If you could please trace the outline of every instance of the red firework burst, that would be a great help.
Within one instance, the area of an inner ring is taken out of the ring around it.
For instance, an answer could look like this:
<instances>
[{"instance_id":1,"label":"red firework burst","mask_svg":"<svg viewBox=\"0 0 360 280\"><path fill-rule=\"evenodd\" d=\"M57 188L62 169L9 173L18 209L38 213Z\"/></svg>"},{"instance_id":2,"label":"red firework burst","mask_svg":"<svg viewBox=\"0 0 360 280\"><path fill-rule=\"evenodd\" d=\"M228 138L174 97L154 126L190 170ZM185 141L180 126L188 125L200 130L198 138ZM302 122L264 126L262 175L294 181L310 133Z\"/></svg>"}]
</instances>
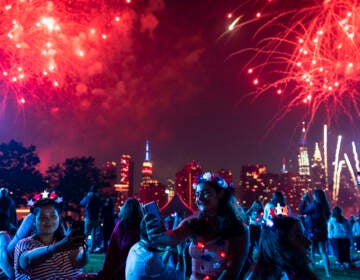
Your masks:
<instances>
[{"instance_id":1,"label":"red firework burst","mask_svg":"<svg viewBox=\"0 0 360 280\"><path fill-rule=\"evenodd\" d=\"M34 0L6 1L0 0L0 26L2 31L0 35L0 71L2 91L0 98L3 102L10 98L16 99L19 104L36 103L40 100L69 99L68 94L78 96L91 91L90 86L98 76L106 71L108 61L112 58L116 46L117 54L128 51L129 33L132 27L134 13L131 9L122 7L118 2L115 6L108 3L115 1L50 1Z\"/></svg>"},{"instance_id":2,"label":"red firework burst","mask_svg":"<svg viewBox=\"0 0 360 280\"><path fill-rule=\"evenodd\" d=\"M254 56L247 65L249 74L253 75L253 83L257 90L249 95L256 98L265 93L273 92L282 96L285 101L285 108L274 117L275 121L279 120L296 107L306 104L308 108L307 115L310 125L314 120L317 110L323 107L326 111L328 124L339 113L345 114L352 121L355 113L358 117L360 113L359 103L360 96L360 3L356 0L316 0L312 1L300 1L296 3L297 7L277 14L262 12L256 13L254 20L240 21L235 25L240 28L250 24L261 23L256 32L255 37L259 39L256 47L241 50L236 53L254 52ZM275 5L281 6L279 1Z\"/></svg>"}]
</instances>

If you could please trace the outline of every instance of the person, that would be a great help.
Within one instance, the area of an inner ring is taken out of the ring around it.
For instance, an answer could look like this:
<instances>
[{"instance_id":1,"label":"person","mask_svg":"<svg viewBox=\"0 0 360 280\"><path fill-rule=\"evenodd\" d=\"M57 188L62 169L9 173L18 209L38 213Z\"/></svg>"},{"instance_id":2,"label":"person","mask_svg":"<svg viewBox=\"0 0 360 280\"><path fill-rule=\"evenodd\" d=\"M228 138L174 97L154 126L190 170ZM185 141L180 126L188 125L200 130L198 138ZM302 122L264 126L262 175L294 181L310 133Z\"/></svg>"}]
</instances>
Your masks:
<instances>
[{"instance_id":1,"label":"person","mask_svg":"<svg viewBox=\"0 0 360 280\"><path fill-rule=\"evenodd\" d=\"M358 212L358 217L355 221L352 227L352 233L355 245L355 249L359 252L360 252L360 209Z\"/></svg>"},{"instance_id":2,"label":"person","mask_svg":"<svg viewBox=\"0 0 360 280\"><path fill-rule=\"evenodd\" d=\"M306 215L307 224L306 228L311 241L312 241L311 248L311 254L312 262L315 263L315 254L316 248L319 248L320 253L322 257L324 267L326 275L326 277L331 278L329 271L330 264L329 257L327 251L327 238L328 240L327 223L331 214L329 204L326 195L324 191L320 189L315 189L313 196L313 202L310 201L310 197L308 192L303 196L300 205L300 214Z\"/></svg>"},{"instance_id":3,"label":"person","mask_svg":"<svg viewBox=\"0 0 360 280\"><path fill-rule=\"evenodd\" d=\"M25 216L19 227L18 227L14 236L12 236L7 232L0 232L0 268L9 279L14 279L15 275L14 266L14 254L15 248L18 242L22 239L30 236L35 233L35 217L33 213L33 207L34 203L43 197L50 197L55 200L58 209L62 209L62 198L59 192L52 190L54 191L49 192L45 191L42 194L38 193L33 196L28 202L28 206L30 206L29 214Z\"/></svg>"},{"instance_id":4,"label":"person","mask_svg":"<svg viewBox=\"0 0 360 280\"><path fill-rule=\"evenodd\" d=\"M169 248L164 247L160 247L150 241L147 232L145 218L148 216L145 216L140 225L140 240L132 246L127 257L126 264L126 279L137 280L185 280L186 276L185 275L186 270L184 252L184 246L180 243L177 247L176 256L177 254L177 259L176 264L172 263L172 253Z\"/></svg>"},{"instance_id":5,"label":"person","mask_svg":"<svg viewBox=\"0 0 360 280\"><path fill-rule=\"evenodd\" d=\"M278 215L283 215L285 216L292 215L290 207L288 206L286 202L285 195L280 191L276 191L273 195L271 201L265 204L264 211L263 220L266 221Z\"/></svg>"},{"instance_id":6,"label":"person","mask_svg":"<svg viewBox=\"0 0 360 280\"><path fill-rule=\"evenodd\" d=\"M15 247L14 266L16 279L48 279L75 279L77 275L81 275L81 268L86 265L89 257L86 248L85 238L83 233L73 230L65 232L60 221L60 211L56 206L56 202L50 198L41 199L35 203L33 212L35 219L35 234L19 241Z\"/></svg>"},{"instance_id":7,"label":"person","mask_svg":"<svg viewBox=\"0 0 360 280\"><path fill-rule=\"evenodd\" d=\"M16 244L23 238L30 236L34 231L34 227L33 225L35 221L33 213L29 213L24 219L17 230L15 235L11 239L10 233L4 231L0 232L0 268L9 279L14 279L15 275L14 266L14 253Z\"/></svg>"},{"instance_id":8,"label":"person","mask_svg":"<svg viewBox=\"0 0 360 280\"><path fill-rule=\"evenodd\" d=\"M95 249L96 237L96 233L98 229L99 225L99 217L101 209L101 200L95 185L91 185L90 189L86 196L80 201L80 206L84 207L84 218L85 228L84 226L85 233L84 231L86 237L89 241L89 249L92 254Z\"/></svg>"},{"instance_id":9,"label":"person","mask_svg":"<svg viewBox=\"0 0 360 280\"><path fill-rule=\"evenodd\" d=\"M14 200L10 197L9 192L7 188L2 187L1 189L0 187L0 231L6 231L10 233L16 230L17 226L16 206Z\"/></svg>"},{"instance_id":10,"label":"person","mask_svg":"<svg viewBox=\"0 0 360 280\"><path fill-rule=\"evenodd\" d=\"M329 220L328 225L328 236L332 241L333 248L338 264L343 268L353 267L354 266L351 260L350 255L350 251L352 236L351 228L350 223L343 215L341 207L335 206L332 211L332 216Z\"/></svg>"},{"instance_id":11,"label":"person","mask_svg":"<svg viewBox=\"0 0 360 280\"><path fill-rule=\"evenodd\" d=\"M307 252L311 243L304 234L302 226L299 220L293 217L279 215L267 220L267 224L263 226L260 239L259 250L256 262L251 272L246 278L248 280L284 280L288 279L295 280L314 280L318 279L317 275L312 271L309 265L310 260L308 259Z\"/></svg>"},{"instance_id":12,"label":"person","mask_svg":"<svg viewBox=\"0 0 360 280\"><path fill-rule=\"evenodd\" d=\"M128 253L132 245L139 241L140 237L140 223L143 217L143 214L141 206L138 200L130 197L125 201L124 205L120 208L119 219L111 235L108 249L106 253L103 267L98 273L98 279L109 280L125 280L125 266Z\"/></svg>"},{"instance_id":13,"label":"person","mask_svg":"<svg viewBox=\"0 0 360 280\"><path fill-rule=\"evenodd\" d=\"M192 261L192 273L190 277L191 280L206 279L239 279L243 264L247 256L248 242L248 229L240 217L242 213L238 203L235 197L233 189L228 185L224 179L213 173L207 172L197 177L197 181L194 185L195 191L195 199L199 212L191 216L184 219L176 228L172 230L161 231L161 227L156 219L148 219L146 222L150 240L156 244L173 245L184 241L189 238L190 240L189 251Z\"/></svg>"},{"instance_id":14,"label":"person","mask_svg":"<svg viewBox=\"0 0 360 280\"><path fill-rule=\"evenodd\" d=\"M262 216L263 218L263 207L261 202L257 200L253 202L251 206L246 213L247 218L248 216L248 220L250 235L250 241L249 254L248 254L251 261L253 260L253 250L258 247L258 243L260 238L261 229L263 221Z\"/></svg>"},{"instance_id":15,"label":"person","mask_svg":"<svg viewBox=\"0 0 360 280\"><path fill-rule=\"evenodd\" d=\"M107 196L105 200L104 206L103 206L101 215L103 224L103 234L104 252L106 253L107 250L110 237L115 225L115 214L114 203L111 197Z\"/></svg>"}]
</instances>

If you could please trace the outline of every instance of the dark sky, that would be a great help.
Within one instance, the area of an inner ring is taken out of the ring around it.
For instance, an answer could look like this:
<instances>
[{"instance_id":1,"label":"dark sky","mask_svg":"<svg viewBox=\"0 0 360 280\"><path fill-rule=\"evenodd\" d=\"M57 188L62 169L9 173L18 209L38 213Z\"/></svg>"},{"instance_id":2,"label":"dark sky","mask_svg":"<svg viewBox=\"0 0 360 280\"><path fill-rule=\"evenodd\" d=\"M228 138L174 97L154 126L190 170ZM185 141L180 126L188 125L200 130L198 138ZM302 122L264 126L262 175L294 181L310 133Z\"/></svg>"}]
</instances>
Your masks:
<instances>
[{"instance_id":1,"label":"dark sky","mask_svg":"<svg viewBox=\"0 0 360 280\"><path fill-rule=\"evenodd\" d=\"M17 140L27 145L34 144L40 156L42 170L55 163L63 162L66 157L94 155L99 166L108 160L119 161L121 154L131 154L135 160L137 182L140 175L140 167L145 155L145 140L149 139L155 176L165 183L167 178L174 178L176 172L192 159L203 165L204 170L232 169L234 180L238 181L242 164L266 163L270 172L280 172L282 156L295 161L302 117L306 113L302 107L292 111L272 128L272 117L282 109L277 95L267 94L254 101L242 98L252 90L251 82L243 70L244 64L251 58L251 54L231 55L240 49L251 46L254 28L248 27L225 34L230 21L226 18L227 12L238 9L240 1L197 0L139 1L133 5L128 7L130 32L102 50L111 57L103 57L104 70L99 77L85 80L91 85L101 89L83 93L78 85L75 91L67 90L60 101L58 96L50 98L45 89L31 103L21 108L9 99L4 103L0 121L0 135L2 141ZM329 157L333 156L337 134L344 134L344 148L351 148L351 141L358 139L358 130L352 126L340 121L329 129ZM315 141L322 141L322 128L324 122L320 109L318 118L309 131L309 146L312 154ZM238 14L248 15L255 9L253 5L236 10Z\"/></svg>"}]
</instances>

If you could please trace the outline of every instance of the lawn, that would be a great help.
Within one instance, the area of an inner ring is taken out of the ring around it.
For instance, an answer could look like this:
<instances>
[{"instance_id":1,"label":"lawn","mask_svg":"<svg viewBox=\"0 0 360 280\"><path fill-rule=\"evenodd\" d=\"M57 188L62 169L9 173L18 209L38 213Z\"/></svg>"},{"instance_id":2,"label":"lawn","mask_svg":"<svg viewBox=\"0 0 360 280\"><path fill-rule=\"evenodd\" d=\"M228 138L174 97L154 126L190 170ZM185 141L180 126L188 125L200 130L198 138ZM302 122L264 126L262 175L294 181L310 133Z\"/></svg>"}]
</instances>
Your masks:
<instances>
[{"instance_id":1,"label":"lawn","mask_svg":"<svg viewBox=\"0 0 360 280\"><path fill-rule=\"evenodd\" d=\"M343 270L338 267L335 267L335 259L332 257L330 257L331 263L331 270L330 272L332 276L331 280L332 279L343 280L347 280L360 279L360 261L357 261L356 264L357 268L355 269ZM105 254L91 254L90 258L90 262L85 266L84 271L84 272L91 273L98 272L102 267L104 259ZM326 279L325 276L323 267L319 265L316 266L316 271L321 279ZM360 259L360 253L355 256L359 259Z\"/></svg>"}]
</instances>

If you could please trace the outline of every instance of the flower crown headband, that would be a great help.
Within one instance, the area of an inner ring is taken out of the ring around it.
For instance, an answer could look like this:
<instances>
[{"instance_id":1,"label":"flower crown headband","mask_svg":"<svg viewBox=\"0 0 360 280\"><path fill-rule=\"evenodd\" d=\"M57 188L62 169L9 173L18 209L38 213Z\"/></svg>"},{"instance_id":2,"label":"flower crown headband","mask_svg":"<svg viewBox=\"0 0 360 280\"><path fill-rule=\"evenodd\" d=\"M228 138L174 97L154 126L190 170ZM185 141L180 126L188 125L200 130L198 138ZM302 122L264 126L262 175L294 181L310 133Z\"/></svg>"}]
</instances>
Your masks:
<instances>
[{"instance_id":1,"label":"flower crown headband","mask_svg":"<svg viewBox=\"0 0 360 280\"><path fill-rule=\"evenodd\" d=\"M53 190L54 191L49 192L46 190L45 190L41 193L35 193L32 198L31 198L27 201L27 205L31 207L33 207L39 200L46 199L50 199L54 200L58 204L63 202L63 197L60 196L59 193Z\"/></svg>"},{"instance_id":2,"label":"flower crown headband","mask_svg":"<svg viewBox=\"0 0 360 280\"><path fill-rule=\"evenodd\" d=\"M193 188L197 188L195 187L200 183L213 183L220 187L224 189L228 189L230 187L228 183L225 180L225 179L219 176L214 173L210 172L205 172L204 174L197 176L193 185Z\"/></svg>"}]
</instances>

